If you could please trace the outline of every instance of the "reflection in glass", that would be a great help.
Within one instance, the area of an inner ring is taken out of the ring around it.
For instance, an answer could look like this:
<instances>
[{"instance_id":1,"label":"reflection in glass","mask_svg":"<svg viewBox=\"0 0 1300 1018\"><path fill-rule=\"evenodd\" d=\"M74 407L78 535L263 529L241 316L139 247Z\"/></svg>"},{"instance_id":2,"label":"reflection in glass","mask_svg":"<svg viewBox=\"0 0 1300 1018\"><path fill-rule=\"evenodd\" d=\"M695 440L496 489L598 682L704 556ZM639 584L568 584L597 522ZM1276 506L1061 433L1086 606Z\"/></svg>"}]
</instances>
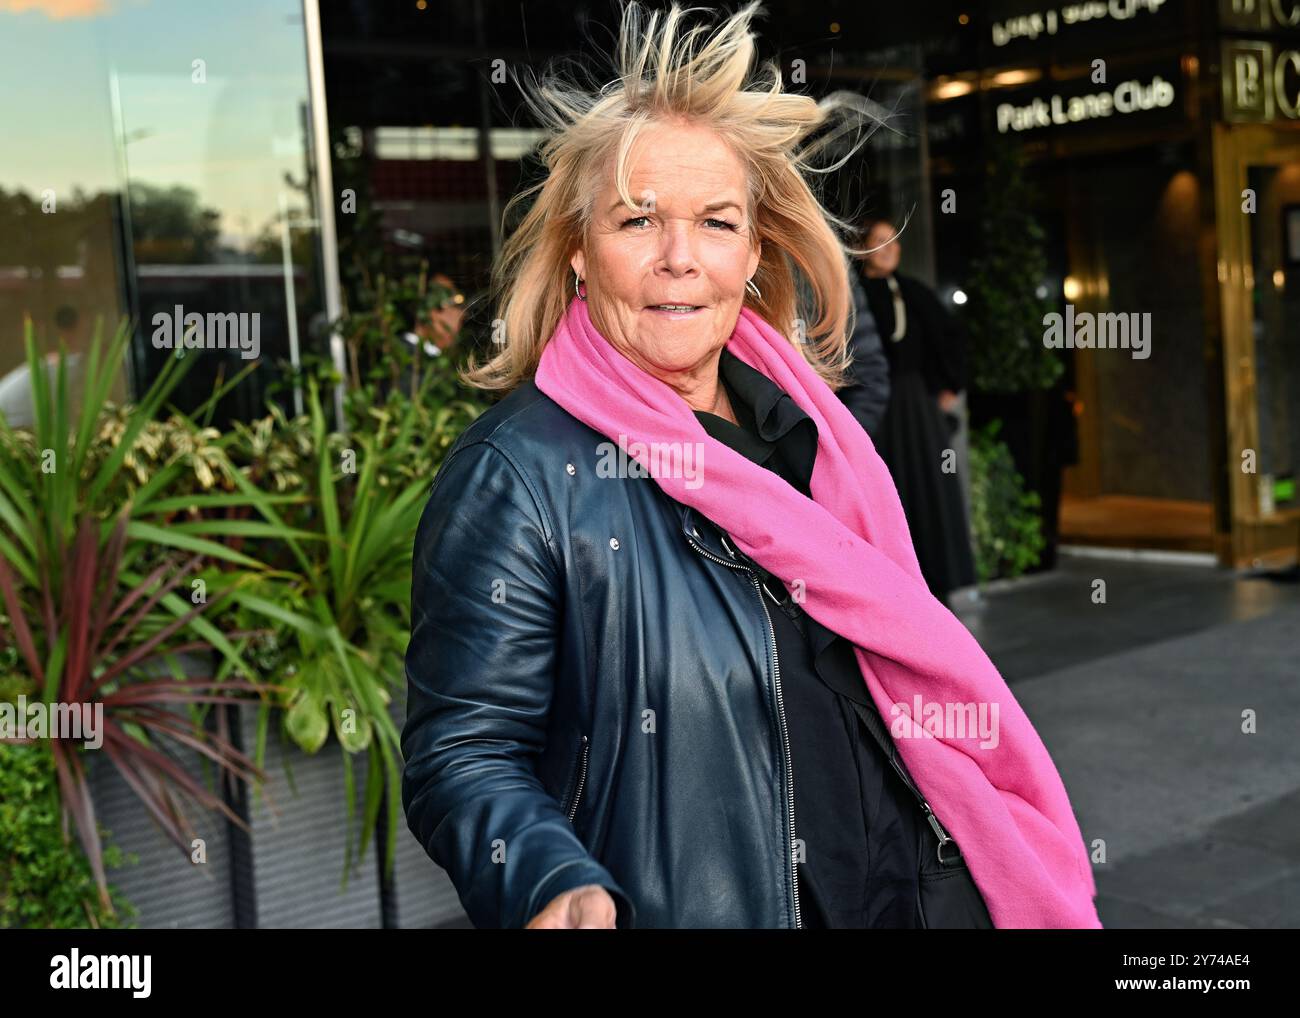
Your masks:
<instances>
[{"instance_id":1,"label":"reflection in glass","mask_svg":"<svg viewBox=\"0 0 1300 1018\"><path fill-rule=\"evenodd\" d=\"M1300 165L1248 167L1248 182L1257 197L1256 213L1249 215L1253 277L1252 315L1259 442L1257 470L1259 510L1264 515L1295 505L1296 450L1300 449L1300 417L1294 409L1294 394L1300 391L1300 343L1296 343L1296 323L1300 321L1300 251L1288 246L1288 209L1300 208Z\"/></svg>"},{"instance_id":2,"label":"reflection in glass","mask_svg":"<svg viewBox=\"0 0 1300 1018\"><path fill-rule=\"evenodd\" d=\"M258 315L261 359L251 378L223 400L212 423L258 415L279 367L323 348L316 226L307 133L307 73L301 9L297 3L241 0L210 7L169 0L139 4L43 0L20 12L0 12L0 88L6 96L4 119L7 155L0 169L0 377L22 367L22 319L31 316L47 352L62 338L73 351L82 348L99 317L110 331L120 315L132 315L137 326L131 368L136 392L147 384L171 353L152 344L157 315ZM204 349L202 363L173 396L183 409L201 403L219 377L228 378L248 363L239 349ZM0 408L22 387L17 376L0 381Z\"/></svg>"}]
</instances>

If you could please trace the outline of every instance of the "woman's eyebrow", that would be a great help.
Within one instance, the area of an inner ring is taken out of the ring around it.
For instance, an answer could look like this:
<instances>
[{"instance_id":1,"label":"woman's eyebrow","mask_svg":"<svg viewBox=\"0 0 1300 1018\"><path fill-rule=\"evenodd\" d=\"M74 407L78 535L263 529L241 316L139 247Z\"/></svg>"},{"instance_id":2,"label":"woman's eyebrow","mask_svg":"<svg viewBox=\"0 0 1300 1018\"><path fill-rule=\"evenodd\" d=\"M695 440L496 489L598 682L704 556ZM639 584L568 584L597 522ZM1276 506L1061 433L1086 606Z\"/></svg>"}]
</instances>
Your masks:
<instances>
[{"instance_id":1,"label":"woman's eyebrow","mask_svg":"<svg viewBox=\"0 0 1300 1018\"><path fill-rule=\"evenodd\" d=\"M742 205L733 200L727 199L709 203L702 208L701 214L710 212L719 211L726 208L733 208L739 211L743 211ZM638 211L645 212L640 207L628 206L626 202L619 200L608 208L606 214L612 214L621 208L631 211Z\"/></svg>"}]
</instances>

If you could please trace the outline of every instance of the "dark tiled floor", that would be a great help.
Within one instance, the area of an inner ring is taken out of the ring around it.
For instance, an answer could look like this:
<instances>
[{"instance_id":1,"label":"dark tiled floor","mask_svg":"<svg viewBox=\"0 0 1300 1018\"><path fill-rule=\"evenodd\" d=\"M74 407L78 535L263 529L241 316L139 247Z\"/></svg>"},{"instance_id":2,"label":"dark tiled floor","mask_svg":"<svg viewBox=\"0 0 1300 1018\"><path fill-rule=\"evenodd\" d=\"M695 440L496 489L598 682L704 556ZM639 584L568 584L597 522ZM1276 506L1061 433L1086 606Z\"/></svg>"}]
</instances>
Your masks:
<instances>
[{"instance_id":1,"label":"dark tiled floor","mask_svg":"<svg viewBox=\"0 0 1300 1018\"><path fill-rule=\"evenodd\" d=\"M1267 614L1286 604L1300 604L1300 586L1294 573L1284 577L1243 576L1219 567L1095 558L1061 553L1056 571L1020 578L969 601L962 593L955 595L954 613L968 626L1010 684L1063 668L1222 624ZM1105 580L1106 603L1093 604L1094 580Z\"/></svg>"},{"instance_id":2,"label":"dark tiled floor","mask_svg":"<svg viewBox=\"0 0 1300 1018\"><path fill-rule=\"evenodd\" d=\"M1214 928L1290 928L1300 924L1300 791L1221 820L1203 836L1175 844L1124 861L1105 874L1098 874L1099 910L1104 925L1111 927L1144 926Z\"/></svg>"}]
</instances>

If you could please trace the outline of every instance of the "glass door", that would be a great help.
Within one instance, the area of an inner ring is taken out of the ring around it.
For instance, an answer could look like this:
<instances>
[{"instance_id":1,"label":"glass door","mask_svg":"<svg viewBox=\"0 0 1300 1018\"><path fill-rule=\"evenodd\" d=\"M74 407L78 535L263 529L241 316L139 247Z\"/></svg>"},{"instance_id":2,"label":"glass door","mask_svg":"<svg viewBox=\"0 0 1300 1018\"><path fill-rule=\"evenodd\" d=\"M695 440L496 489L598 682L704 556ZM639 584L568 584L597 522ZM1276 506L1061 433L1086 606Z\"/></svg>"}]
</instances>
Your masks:
<instances>
[{"instance_id":1,"label":"glass door","mask_svg":"<svg viewBox=\"0 0 1300 1018\"><path fill-rule=\"evenodd\" d=\"M1300 502L1297 498L1296 479L1300 458L1300 308L1300 132L1267 125L1217 125L1215 143L1215 165L1219 243L1218 273L1222 300L1231 564L1241 567L1281 568L1295 563L1300 552Z\"/></svg>"}]
</instances>

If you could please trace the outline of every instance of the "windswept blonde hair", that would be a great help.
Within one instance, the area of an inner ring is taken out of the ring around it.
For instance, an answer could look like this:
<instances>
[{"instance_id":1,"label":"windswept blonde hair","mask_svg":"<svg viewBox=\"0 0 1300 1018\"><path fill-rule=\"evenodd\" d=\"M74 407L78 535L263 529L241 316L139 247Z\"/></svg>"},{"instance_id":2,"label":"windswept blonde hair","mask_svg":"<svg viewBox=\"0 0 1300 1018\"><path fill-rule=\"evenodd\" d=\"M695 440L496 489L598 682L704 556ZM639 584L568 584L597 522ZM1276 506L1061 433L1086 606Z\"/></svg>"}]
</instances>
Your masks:
<instances>
[{"instance_id":1,"label":"windswept blonde hair","mask_svg":"<svg viewBox=\"0 0 1300 1018\"><path fill-rule=\"evenodd\" d=\"M756 47L749 23L763 9L756 0L731 15L710 34L707 24L684 29L686 15L712 9L672 7L647 14L638 2L625 3L615 55L618 78L590 92L552 68L533 89L520 84L525 100L547 132L540 149L547 176L510 199L503 216L535 196L535 200L506 242L492 273L491 295L496 309L495 331L504 341L496 354L480 365L472 356L462 378L480 389L507 391L534 376L542 351L573 296L571 255L583 245L593 217L593 202L606 183L601 175L613 157L617 192L633 210L639 207L628 192L632 144L647 124L682 119L710 127L733 148L747 169L753 241L762 241L762 257L753 279L763 297L745 296L747 303L795 345L833 389L843 384L853 313L847 255L862 253L843 245L836 230L852 235L854 225L826 211L808 183L809 175L837 170L884 120L876 104L853 92L835 92L822 99L783 91L780 67L768 60L765 75L751 76ZM812 157L835 146L848 132L856 132L857 141L831 166L815 166ZM811 300L814 323L802 324L797 271ZM809 136L828 125L832 129L813 142Z\"/></svg>"}]
</instances>

